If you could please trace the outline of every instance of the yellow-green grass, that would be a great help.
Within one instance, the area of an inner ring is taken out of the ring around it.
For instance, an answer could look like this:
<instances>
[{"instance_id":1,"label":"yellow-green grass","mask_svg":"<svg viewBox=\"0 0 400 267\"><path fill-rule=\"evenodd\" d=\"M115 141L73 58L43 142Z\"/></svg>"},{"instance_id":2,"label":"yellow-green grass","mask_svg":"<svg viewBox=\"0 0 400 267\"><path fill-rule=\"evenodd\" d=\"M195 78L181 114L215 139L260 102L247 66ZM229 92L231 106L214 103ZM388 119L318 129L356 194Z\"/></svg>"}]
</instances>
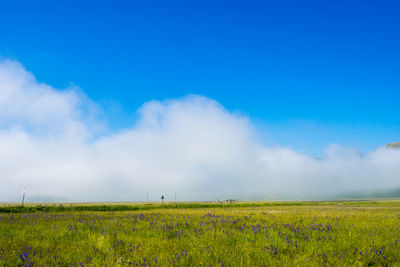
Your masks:
<instances>
[{"instance_id":1,"label":"yellow-green grass","mask_svg":"<svg viewBox=\"0 0 400 267\"><path fill-rule=\"evenodd\" d=\"M400 207L398 201L375 201L375 203L355 202L297 205L261 206L239 207L235 206L196 208L168 208L131 211L103 212L79 211L19 213L0 213L0 265L11 266L27 266L33 262L33 266L74 266L137 266L228 266L337 266L400 265L400 251L398 243L400 239Z\"/></svg>"}]
</instances>

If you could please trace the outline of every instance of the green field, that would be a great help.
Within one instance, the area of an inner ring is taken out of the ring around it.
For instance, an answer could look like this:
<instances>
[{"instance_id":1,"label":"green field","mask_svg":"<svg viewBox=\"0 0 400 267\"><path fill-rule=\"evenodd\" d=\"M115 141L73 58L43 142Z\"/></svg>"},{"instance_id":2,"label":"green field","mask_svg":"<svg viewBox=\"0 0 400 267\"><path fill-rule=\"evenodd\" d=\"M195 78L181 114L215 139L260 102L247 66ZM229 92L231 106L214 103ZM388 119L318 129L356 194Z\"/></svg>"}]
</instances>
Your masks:
<instances>
[{"instance_id":1,"label":"green field","mask_svg":"<svg viewBox=\"0 0 400 267\"><path fill-rule=\"evenodd\" d=\"M240 203L232 205L205 203L187 203L160 205L131 204L55 205L30 205L22 207L7 205L0 206L0 265L9 266L162 266L298 266L400 266L400 201L325 202L300 202Z\"/></svg>"}]
</instances>

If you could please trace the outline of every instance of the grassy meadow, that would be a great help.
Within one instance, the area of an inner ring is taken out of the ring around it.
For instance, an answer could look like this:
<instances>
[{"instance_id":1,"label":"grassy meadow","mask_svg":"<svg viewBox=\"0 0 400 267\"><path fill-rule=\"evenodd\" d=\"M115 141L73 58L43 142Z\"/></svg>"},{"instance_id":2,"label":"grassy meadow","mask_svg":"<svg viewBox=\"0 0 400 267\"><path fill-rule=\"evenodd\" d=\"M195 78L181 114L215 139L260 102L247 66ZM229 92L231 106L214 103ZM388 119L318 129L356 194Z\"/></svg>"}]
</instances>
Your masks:
<instances>
[{"instance_id":1,"label":"grassy meadow","mask_svg":"<svg viewBox=\"0 0 400 267\"><path fill-rule=\"evenodd\" d=\"M299 202L241 203L229 205L208 203L153 205L116 204L110 205L30 205L22 207L11 205L0 206L0 265L7 266L205 266L400 266L400 202L395 200L382 202Z\"/></svg>"}]
</instances>

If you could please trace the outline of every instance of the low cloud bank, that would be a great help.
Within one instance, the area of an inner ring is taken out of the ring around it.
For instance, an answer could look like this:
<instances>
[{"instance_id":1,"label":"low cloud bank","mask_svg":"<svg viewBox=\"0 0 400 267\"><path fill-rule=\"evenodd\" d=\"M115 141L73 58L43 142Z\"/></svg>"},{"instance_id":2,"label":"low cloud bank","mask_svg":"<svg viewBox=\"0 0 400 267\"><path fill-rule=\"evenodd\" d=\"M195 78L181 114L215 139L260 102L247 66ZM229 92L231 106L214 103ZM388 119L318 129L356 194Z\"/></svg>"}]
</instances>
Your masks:
<instances>
[{"instance_id":1,"label":"low cloud bank","mask_svg":"<svg viewBox=\"0 0 400 267\"><path fill-rule=\"evenodd\" d=\"M382 148L364 155L355 150L337 145L329 146L320 160L284 147L267 147L257 140L257 131L248 118L228 111L214 100L199 96L189 96L179 99L146 102L138 111L139 119L132 128L106 135L102 134L103 126L98 107L77 88L58 90L39 82L16 61L0 61L0 202L19 201L23 187L27 186L27 199L33 201L145 201L147 191L152 201L158 201L162 193L171 201L178 192L178 200L211 200L223 198L256 199L305 199L330 198L344 193L394 189L400 187L400 151Z\"/></svg>"}]
</instances>

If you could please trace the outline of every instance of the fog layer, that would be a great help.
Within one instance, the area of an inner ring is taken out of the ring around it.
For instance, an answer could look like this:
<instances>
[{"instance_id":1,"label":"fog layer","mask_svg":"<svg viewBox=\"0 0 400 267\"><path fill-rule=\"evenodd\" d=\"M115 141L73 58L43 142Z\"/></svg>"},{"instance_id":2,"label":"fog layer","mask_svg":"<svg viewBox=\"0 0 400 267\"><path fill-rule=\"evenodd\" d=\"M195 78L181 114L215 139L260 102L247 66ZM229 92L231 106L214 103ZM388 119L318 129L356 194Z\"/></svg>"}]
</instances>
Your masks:
<instances>
[{"instance_id":1,"label":"fog layer","mask_svg":"<svg viewBox=\"0 0 400 267\"><path fill-rule=\"evenodd\" d=\"M246 116L230 112L214 100L200 96L188 96L178 99L146 102L137 112L139 117L128 130L113 132L104 125L100 108L77 88L59 90L37 82L32 74L28 72L17 61L0 61L0 202L17 201L22 197L22 188L27 187L27 200L36 201L145 201L147 191L152 201L158 201L162 193L171 201L177 191L178 200L213 200L223 198L252 199L311 199L331 198L344 193L394 189L400 187L400 150L380 148L364 155L353 149L334 144L327 147L323 157L318 159L283 147L268 147L258 140L257 130Z\"/></svg>"}]
</instances>

